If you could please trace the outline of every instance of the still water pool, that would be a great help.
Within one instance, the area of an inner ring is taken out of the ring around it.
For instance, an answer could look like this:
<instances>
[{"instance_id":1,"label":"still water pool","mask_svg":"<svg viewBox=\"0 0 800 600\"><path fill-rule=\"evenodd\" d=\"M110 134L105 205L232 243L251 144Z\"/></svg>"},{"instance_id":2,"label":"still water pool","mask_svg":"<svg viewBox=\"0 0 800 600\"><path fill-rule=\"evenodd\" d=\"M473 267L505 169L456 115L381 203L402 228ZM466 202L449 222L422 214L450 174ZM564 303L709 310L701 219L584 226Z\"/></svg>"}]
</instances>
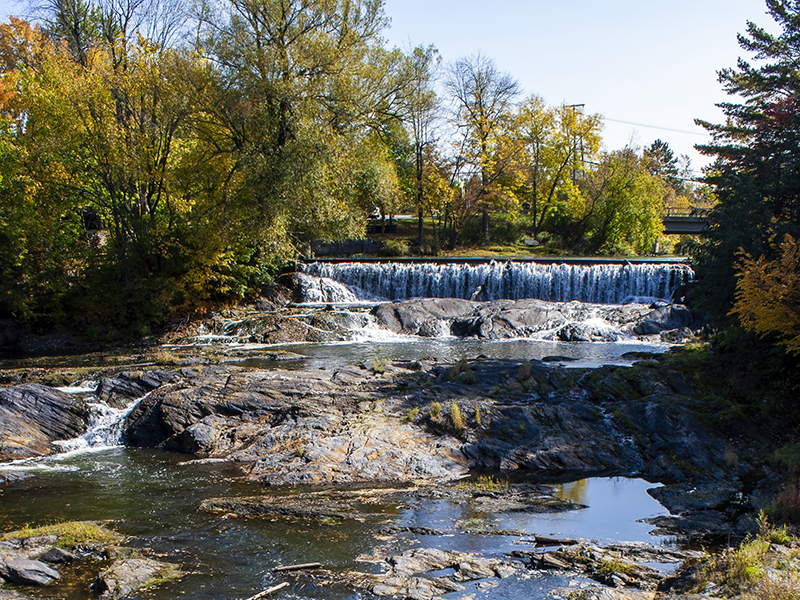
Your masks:
<instances>
[{"instance_id":1,"label":"still water pool","mask_svg":"<svg viewBox=\"0 0 800 600\"><path fill-rule=\"evenodd\" d=\"M523 543L528 534L595 539L599 541L644 541L666 545L670 541L649 535L650 527L638 519L665 514L665 510L645 492L652 485L637 479L595 478L557 485L559 495L589 508L559 514L474 514L468 507L447 501L417 500L410 506L379 506L379 518L365 522L349 520L329 524L305 520L224 518L197 509L206 498L287 492L267 489L241 478L235 466L228 463L201 464L188 462L186 456L153 451L116 448L15 465L17 469L29 471L35 476L0 489L0 531L67 520L111 520L119 531L136 537L136 544L176 562L189 574L179 581L152 588L136 597L163 600L185 597L199 600L245 598L271 585L290 580L291 587L280 592L280 598L354 600L364 596L335 586L321 587L305 575L273 575L275 566L319 561L333 573L374 568L356 559L390 543L393 548L434 547L498 556L517 548L533 548ZM491 590L473 588L444 598L545 598L548 590L570 583L567 579L542 572L533 572L523 577L510 578ZM517 530L520 535L484 535L457 533L454 524L468 519L481 519L499 528ZM389 541L377 532L386 525L423 526L442 531L447 535L408 535ZM58 594L65 600L82 600L96 597L84 584ZM40 597L53 599L52 592L42 591Z\"/></svg>"}]
</instances>

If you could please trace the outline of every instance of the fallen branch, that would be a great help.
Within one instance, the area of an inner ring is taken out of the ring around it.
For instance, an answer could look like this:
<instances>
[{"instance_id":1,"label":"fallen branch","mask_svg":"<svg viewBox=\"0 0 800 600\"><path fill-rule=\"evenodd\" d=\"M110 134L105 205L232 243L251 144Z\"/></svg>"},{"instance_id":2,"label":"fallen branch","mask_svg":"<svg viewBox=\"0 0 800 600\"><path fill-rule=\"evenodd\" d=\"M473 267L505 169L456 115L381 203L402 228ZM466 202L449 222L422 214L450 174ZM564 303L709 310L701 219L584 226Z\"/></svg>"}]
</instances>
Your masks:
<instances>
[{"instance_id":1,"label":"fallen branch","mask_svg":"<svg viewBox=\"0 0 800 600\"><path fill-rule=\"evenodd\" d=\"M299 570L312 569L316 569L322 567L321 563L310 563L300 564L285 566L280 566L273 569L273 572L282 572Z\"/></svg>"},{"instance_id":2,"label":"fallen branch","mask_svg":"<svg viewBox=\"0 0 800 600\"><path fill-rule=\"evenodd\" d=\"M283 582L283 583L267 589L245 600L258 600L274 592L289 586L289 582Z\"/></svg>"}]
</instances>

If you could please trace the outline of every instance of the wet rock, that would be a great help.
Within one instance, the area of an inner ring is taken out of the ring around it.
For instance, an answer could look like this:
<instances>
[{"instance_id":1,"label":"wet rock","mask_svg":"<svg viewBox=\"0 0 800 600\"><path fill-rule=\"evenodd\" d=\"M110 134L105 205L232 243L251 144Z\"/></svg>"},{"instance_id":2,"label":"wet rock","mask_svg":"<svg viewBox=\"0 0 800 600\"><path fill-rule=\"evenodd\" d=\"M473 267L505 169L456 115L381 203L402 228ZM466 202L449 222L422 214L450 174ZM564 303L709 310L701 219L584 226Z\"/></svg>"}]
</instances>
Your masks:
<instances>
[{"instance_id":1,"label":"wet rock","mask_svg":"<svg viewBox=\"0 0 800 600\"><path fill-rule=\"evenodd\" d=\"M687 328L696 325L693 315L685 307L668 305L653 310L648 305L634 304L619 306L594 305L579 302L555 303L529 299L480 302L448 298L429 298L378 305L372 312L380 325L397 333L432 337L448 335L486 339L508 339L529 337L537 335L546 339L565 341L615 341L626 335L651 335L675 329Z\"/></svg>"},{"instance_id":2,"label":"wet rock","mask_svg":"<svg viewBox=\"0 0 800 600\"><path fill-rule=\"evenodd\" d=\"M70 563L75 560L75 555L67 550L57 547L53 547L39 557L39 560L52 564L61 564Z\"/></svg>"},{"instance_id":3,"label":"wet rock","mask_svg":"<svg viewBox=\"0 0 800 600\"><path fill-rule=\"evenodd\" d=\"M19 481L33 477L33 475L29 473L13 471L4 471L0 470L0 485L6 484Z\"/></svg>"},{"instance_id":4,"label":"wet rock","mask_svg":"<svg viewBox=\"0 0 800 600\"><path fill-rule=\"evenodd\" d=\"M328 521L334 519L364 520L369 517L369 513L365 512L363 503L359 499L342 494L339 498L334 498L313 494L301 494L293 496L263 496L251 498L218 498L203 500L199 509L228 516L243 517L286 517Z\"/></svg>"},{"instance_id":5,"label":"wet rock","mask_svg":"<svg viewBox=\"0 0 800 600\"><path fill-rule=\"evenodd\" d=\"M85 420L88 414L83 401L61 391L38 384L24 384L0 390L0 461L5 461L49 454L55 452L56 448L52 442L76 437L85 431Z\"/></svg>"},{"instance_id":6,"label":"wet rock","mask_svg":"<svg viewBox=\"0 0 800 600\"><path fill-rule=\"evenodd\" d=\"M659 334L664 331L688 328L695 324L695 320L694 316L688 308L682 305L676 304L674 305L667 305L659 307L646 314L642 320L634 327L634 332L641 335L646 335Z\"/></svg>"},{"instance_id":7,"label":"wet rock","mask_svg":"<svg viewBox=\"0 0 800 600\"><path fill-rule=\"evenodd\" d=\"M146 558L130 558L116 561L107 569L101 572L92 587L99 594L102 600L116 600L127 596L142 588L164 580L174 579L182 575L175 565Z\"/></svg>"},{"instance_id":8,"label":"wet rock","mask_svg":"<svg viewBox=\"0 0 800 600\"><path fill-rule=\"evenodd\" d=\"M384 536L388 536L405 533L410 533L416 535L428 535L441 536L446 535L446 532L439 530L421 526L388 526L380 529L377 535Z\"/></svg>"},{"instance_id":9,"label":"wet rock","mask_svg":"<svg viewBox=\"0 0 800 600\"><path fill-rule=\"evenodd\" d=\"M577 359L571 357L560 355L550 355L542 358L542 362L546 363L559 362L575 362Z\"/></svg>"},{"instance_id":10,"label":"wet rock","mask_svg":"<svg viewBox=\"0 0 800 600\"><path fill-rule=\"evenodd\" d=\"M736 506L739 511L747 508L743 503L743 499L738 487L723 481L714 481L699 483L683 483L660 486L648 490L648 494L668 508L671 513L679 515L708 510L725 510Z\"/></svg>"},{"instance_id":11,"label":"wet rock","mask_svg":"<svg viewBox=\"0 0 800 600\"><path fill-rule=\"evenodd\" d=\"M60 579L60 574L42 561L20 558L14 558L5 562L0 562L0 575L9 582L19 585L30 586L43 586L48 585Z\"/></svg>"},{"instance_id":12,"label":"wet rock","mask_svg":"<svg viewBox=\"0 0 800 600\"><path fill-rule=\"evenodd\" d=\"M578 598L581 600L654 600L656 597L656 593L651 591L646 591L626 589L619 589L595 586L582 586L578 588L572 587L553 590L550 594L555 598ZM685 600L691 600L687 598Z\"/></svg>"},{"instance_id":13,"label":"wet rock","mask_svg":"<svg viewBox=\"0 0 800 600\"><path fill-rule=\"evenodd\" d=\"M133 400L141 397L166 383L176 381L179 376L175 371L160 371L156 370L143 372L129 371L121 372L109 377L104 377L100 379L95 395L110 406L119 408L128 404Z\"/></svg>"},{"instance_id":14,"label":"wet rock","mask_svg":"<svg viewBox=\"0 0 800 600\"><path fill-rule=\"evenodd\" d=\"M29 597L22 594L18 592L13 590L9 590L0 588L0 600L29 600Z\"/></svg>"},{"instance_id":15,"label":"wet rock","mask_svg":"<svg viewBox=\"0 0 800 600\"><path fill-rule=\"evenodd\" d=\"M453 319L470 314L480 304L472 301L451 298L443 299L429 299L398 302L379 305L370 311L379 324L396 333L429 337L434 337L450 331L450 323Z\"/></svg>"},{"instance_id":16,"label":"wet rock","mask_svg":"<svg viewBox=\"0 0 800 600\"><path fill-rule=\"evenodd\" d=\"M646 565L640 564L622 551L591 545L577 544L561 547L551 553L546 553L540 562L543 567L564 570L576 570L591 578L611 587L630 587L644 589L654 589L666 577L661 571ZM550 557L550 563L544 557Z\"/></svg>"},{"instance_id":17,"label":"wet rock","mask_svg":"<svg viewBox=\"0 0 800 600\"><path fill-rule=\"evenodd\" d=\"M465 587L448 579L440 577L387 577L380 583L375 584L370 590L377 596L389 596L403 598L411 600L429 600L447 593L465 591Z\"/></svg>"}]
</instances>

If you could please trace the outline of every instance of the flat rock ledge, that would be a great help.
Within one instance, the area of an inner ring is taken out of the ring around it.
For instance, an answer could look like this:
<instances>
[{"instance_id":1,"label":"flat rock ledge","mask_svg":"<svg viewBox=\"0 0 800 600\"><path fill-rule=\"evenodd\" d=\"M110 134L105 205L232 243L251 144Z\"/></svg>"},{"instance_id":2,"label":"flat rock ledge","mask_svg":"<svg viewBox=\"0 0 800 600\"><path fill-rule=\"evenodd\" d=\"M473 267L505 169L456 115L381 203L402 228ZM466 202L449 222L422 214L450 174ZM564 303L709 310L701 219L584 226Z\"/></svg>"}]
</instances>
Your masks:
<instances>
[{"instance_id":1,"label":"flat rock ledge","mask_svg":"<svg viewBox=\"0 0 800 600\"><path fill-rule=\"evenodd\" d=\"M446 499L469 506L474 514L490 514L524 512L562 512L583 508L585 506L557 498L554 487L522 484L510 484L490 491L470 483L437 485L426 481L399 487L361 487L353 489L319 490L298 493L291 488L285 488L268 495L239 498L215 498L204 500L200 505L201 510L219 514L225 518L240 517L294 518L317 520L352 520L382 522L387 517L375 507L388 504L398 507L402 506L411 507L418 498ZM461 523L455 523L453 531L416 530L412 533L444 535L458 531L468 531L473 534L520 535L517 531L498 531L480 523ZM400 533L402 528L389 526L381 530L384 534Z\"/></svg>"}]
</instances>

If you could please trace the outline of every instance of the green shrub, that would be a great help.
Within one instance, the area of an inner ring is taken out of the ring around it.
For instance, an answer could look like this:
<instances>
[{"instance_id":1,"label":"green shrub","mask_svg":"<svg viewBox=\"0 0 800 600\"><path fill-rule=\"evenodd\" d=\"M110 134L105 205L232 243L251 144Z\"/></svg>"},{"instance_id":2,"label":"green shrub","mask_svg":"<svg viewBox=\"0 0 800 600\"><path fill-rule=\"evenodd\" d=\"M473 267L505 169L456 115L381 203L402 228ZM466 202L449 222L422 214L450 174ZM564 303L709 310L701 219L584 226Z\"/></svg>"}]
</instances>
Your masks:
<instances>
[{"instance_id":1,"label":"green shrub","mask_svg":"<svg viewBox=\"0 0 800 600\"><path fill-rule=\"evenodd\" d=\"M401 257L409 255L409 246L407 240L389 240L383 247L378 250L378 255L384 257Z\"/></svg>"},{"instance_id":2,"label":"green shrub","mask_svg":"<svg viewBox=\"0 0 800 600\"><path fill-rule=\"evenodd\" d=\"M442 412L441 404L438 402L433 402L430 409L430 415L432 419L437 421L440 419Z\"/></svg>"}]
</instances>

